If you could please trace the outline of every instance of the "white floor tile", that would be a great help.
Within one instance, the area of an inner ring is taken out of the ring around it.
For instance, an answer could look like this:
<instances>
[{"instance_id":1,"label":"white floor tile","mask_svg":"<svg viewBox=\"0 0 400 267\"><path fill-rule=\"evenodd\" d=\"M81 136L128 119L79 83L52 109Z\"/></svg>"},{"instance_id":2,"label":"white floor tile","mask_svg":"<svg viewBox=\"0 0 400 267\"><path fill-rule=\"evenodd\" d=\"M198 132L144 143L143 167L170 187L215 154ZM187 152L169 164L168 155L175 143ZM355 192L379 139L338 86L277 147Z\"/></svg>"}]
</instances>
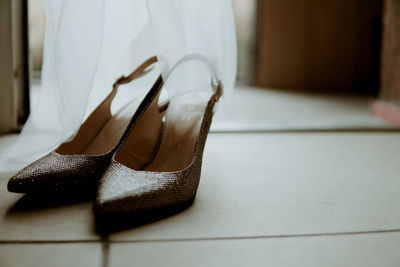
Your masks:
<instances>
[{"instance_id":1,"label":"white floor tile","mask_svg":"<svg viewBox=\"0 0 400 267\"><path fill-rule=\"evenodd\" d=\"M79 203L66 203L62 205L53 205L53 199L49 198L47 201L31 199L27 199L23 200L23 194L18 194L7 192L7 181L11 175L1 174L0 179L0 241L21 240L90 240L99 239L94 230L94 218L91 201Z\"/></svg>"},{"instance_id":2,"label":"white floor tile","mask_svg":"<svg viewBox=\"0 0 400 267\"><path fill-rule=\"evenodd\" d=\"M17 139L18 135L16 134L8 134L6 135L0 135L0 152L1 152L6 148L9 146Z\"/></svg>"},{"instance_id":3,"label":"white floor tile","mask_svg":"<svg viewBox=\"0 0 400 267\"><path fill-rule=\"evenodd\" d=\"M339 133L307 134L210 134L206 148L202 176L197 197L192 207L179 214L160 221L111 235L112 240L142 240L188 238L232 237L344 232L395 229L400 229L400 134L390 133L385 134L371 133Z\"/></svg>"},{"instance_id":4,"label":"white floor tile","mask_svg":"<svg viewBox=\"0 0 400 267\"><path fill-rule=\"evenodd\" d=\"M323 266L327 267L346 266L352 267L357 266L380 266L384 267L399 266L400 262L400 234L396 233L389 234L378 234L320 237L276 238L267 239L233 240L191 241L179 242L121 243L111 244L110 267L128 266L132 265L139 266L162 266L166 267L171 266L177 267L182 266L216 266L220 267L227 266L231 267L238 266L294 266L298 267Z\"/></svg>"},{"instance_id":5,"label":"white floor tile","mask_svg":"<svg viewBox=\"0 0 400 267\"><path fill-rule=\"evenodd\" d=\"M212 131L269 130L296 130L313 129L317 130L342 129L384 129L394 127L380 119L372 116L370 110L369 105L372 99L368 96L354 95L327 94L300 92L284 90L275 90L250 87L236 87L226 107L224 116L218 115L212 127Z\"/></svg>"},{"instance_id":6,"label":"white floor tile","mask_svg":"<svg viewBox=\"0 0 400 267\"><path fill-rule=\"evenodd\" d=\"M95 267L100 267L102 262L101 245L100 243L96 244L0 244L0 266L5 267L55 267L53 266L62 267L84 267L88 266Z\"/></svg>"}]
</instances>

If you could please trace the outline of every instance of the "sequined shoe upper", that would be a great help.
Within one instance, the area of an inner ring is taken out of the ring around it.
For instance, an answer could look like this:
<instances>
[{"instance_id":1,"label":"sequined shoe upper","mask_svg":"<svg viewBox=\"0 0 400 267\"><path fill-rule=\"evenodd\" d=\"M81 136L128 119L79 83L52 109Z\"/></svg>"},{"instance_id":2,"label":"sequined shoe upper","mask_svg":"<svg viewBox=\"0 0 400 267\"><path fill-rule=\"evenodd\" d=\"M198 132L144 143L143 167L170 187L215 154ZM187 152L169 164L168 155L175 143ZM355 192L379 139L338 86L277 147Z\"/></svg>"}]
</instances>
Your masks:
<instances>
[{"instance_id":1,"label":"sequined shoe upper","mask_svg":"<svg viewBox=\"0 0 400 267\"><path fill-rule=\"evenodd\" d=\"M121 145L121 136L128 131L131 124L129 119L125 122L118 124L118 129L113 129L113 139L104 129L109 128L116 125L116 119L111 115L110 106L117 92L119 85L127 83L146 74L149 70L148 67L157 61L156 57L152 57L146 61L127 77L123 76L114 83L112 91L104 100L92 113L82 125L73 139L60 145L57 149L29 165L10 178L7 189L11 192L26 193L49 192L94 192L97 186L98 181L108 166L112 157L119 145ZM149 101L150 97L147 95L140 106L145 106L145 101ZM158 88L161 81L159 78L153 87ZM133 105L134 110L130 114L130 118L137 109Z\"/></svg>"},{"instance_id":2,"label":"sequined shoe upper","mask_svg":"<svg viewBox=\"0 0 400 267\"><path fill-rule=\"evenodd\" d=\"M199 98L196 92L195 97L191 94L180 96L178 100L171 99L165 117L150 119L152 123L151 127L159 128L163 122L160 138L147 146L147 150L154 149L153 156L147 157L148 161L140 164L133 162L127 151L133 151L138 148L129 144L131 136L127 136L124 142L112 158L109 166L100 180L94 209L97 214L105 214L139 212L168 207L185 202L189 202L195 197L200 179L203 151L211 123L215 105L222 93L222 82L214 82L212 95L207 94L205 101L200 101L201 106L194 103L192 98ZM135 124L139 124L146 119L147 110L143 110L132 128L131 135L135 136ZM192 56L180 59L179 63L194 59L199 59L209 64L208 60L198 55ZM154 102L149 104L148 108L156 104Z\"/></svg>"}]
</instances>

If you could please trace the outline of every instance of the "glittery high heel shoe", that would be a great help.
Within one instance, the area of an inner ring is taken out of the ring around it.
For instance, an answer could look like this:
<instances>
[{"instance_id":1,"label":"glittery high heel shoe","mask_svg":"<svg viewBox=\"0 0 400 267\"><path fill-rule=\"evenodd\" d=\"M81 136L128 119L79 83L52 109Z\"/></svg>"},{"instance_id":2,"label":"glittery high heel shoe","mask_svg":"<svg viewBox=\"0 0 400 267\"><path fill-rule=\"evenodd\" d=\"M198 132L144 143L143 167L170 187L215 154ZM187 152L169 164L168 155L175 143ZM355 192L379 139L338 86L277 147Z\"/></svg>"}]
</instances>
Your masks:
<instances>
[{"instance_id":1,"label":"glittery high heel shoe","mask_svg":"<svg viewBox=\"0 0 400 267\"><path fill-rule=\"evenodd\" d=\"M171 72L180 64L189 60L199 60L207 65L211 69L212 79L211 86L214 92L194 91L186 92L170 98L169 106L163 119L164 123L162 137L150 146L156 148L152 160L144 165L138 165L127 152L137 149L130 139L136 137L137 126L151 116L146 116L149 110L139 111L143 114L135 123L130 134L112 158L109 166L100 180L94 209L95 213L100 216L114 214L143 212L168 208L185 203L191 203L196 194L200 178L203 152L213 115L215 105L222 93L222 83L217 80L211 64L206 57L197 54L184 57L172 68ZM154 101L148 107L157 105ZM149 144L141 144L143 148ZM158 120L152 119L153 123ZM155 124L159 125L160 121Z\"/></svg>"},{"instance_id":2,"label":"glittery high heel shoe","mask_svg":"<svg viewBox=\"0 0 400 267\"><path fill-rule=\"evenodd\" d=\"M8 191L17 193L62 192L80 193L89 191L94 193L96 189L98 181L106 169L112 157L122 140L121 136L126 132L133 114L135 113L137 105L131 103L124 107L121 111L114 115L111 114L110 107L120 85L128 83L144 75L152 69L148 68L157 61L156 57L152 57L146 61L127 77L123 76L114 83L112 91L96 109L92 113L82 125L73 139L62 144L52 152L32 163L20 171L9 180L8 185ZM162 116L161 109L149 111L154 112L153 117ZM158 88L162 81L160 76L153 86L153 88ZM146 105L146 101L150 100L149 96L146 96L139 108ZM148 134L138 132L137 138L142 138L142 136Z\"/></svg>"}]
</instances>

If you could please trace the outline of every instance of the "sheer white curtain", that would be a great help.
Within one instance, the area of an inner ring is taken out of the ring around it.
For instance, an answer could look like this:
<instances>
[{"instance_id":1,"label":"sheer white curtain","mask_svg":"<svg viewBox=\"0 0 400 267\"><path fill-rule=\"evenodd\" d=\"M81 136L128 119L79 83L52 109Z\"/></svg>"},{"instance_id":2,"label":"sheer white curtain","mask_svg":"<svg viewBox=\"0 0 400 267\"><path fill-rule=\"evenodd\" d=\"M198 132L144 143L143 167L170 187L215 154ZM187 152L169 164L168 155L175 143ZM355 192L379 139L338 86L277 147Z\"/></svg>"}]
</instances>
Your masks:
<instances>
[{"instance_id":1,"label":"sheer white curtain","mask_svg":"<svg viewBox=\"0 0 400 267\"><path fill-rule=\"evenodd\" d=\"M233 88L236 74L236 40L232 8L230 0L122 0L115 1L96 0L50 0L42 2L46 15L46 30L44 48L41 89L39 97L23 130L16 142L0 153L0 171L5 172L15 171L44 155L74 134L84 119L110 91L114 81L123 74L128 74L143 61L156 54L160 62L160 71L164 78L172 66L183 56L190 53L197 53L206 56L213 64L224 87L225 99ZM182 90L189 90L209 87L210 74L203 65L193 62L178 70L166 84L167 91L173 94ZM139 83L139 89L129 91L130 98L137 98L144 95L153 83L145 79Z\"/></svg>"}]
</instances>

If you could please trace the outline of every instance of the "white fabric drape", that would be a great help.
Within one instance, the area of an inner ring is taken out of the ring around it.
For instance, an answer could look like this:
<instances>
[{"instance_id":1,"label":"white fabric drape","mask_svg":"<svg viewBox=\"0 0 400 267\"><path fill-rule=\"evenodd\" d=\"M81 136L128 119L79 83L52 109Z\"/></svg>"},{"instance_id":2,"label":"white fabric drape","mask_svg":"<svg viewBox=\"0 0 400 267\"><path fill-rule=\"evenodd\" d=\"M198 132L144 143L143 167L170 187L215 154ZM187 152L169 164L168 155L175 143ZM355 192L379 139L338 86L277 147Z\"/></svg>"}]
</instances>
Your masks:
<instances>
[{"instance_id":1,"label":"white fabric drape","mask_svg":"<svg viewBox=\"0 0 400 267\"><path fill-rule=\"evenodd\" d=\"M232 8L230 0L122 0L115 1L97 0L49 0L44 3L46 18L46 31L44 45L41 91L29 118L16 142L0 153L0 171L9 172L18 170L52 150L59 144L72 136L86 117L110 91L114 81L123 74L128 74L143 61L156 54L160 62L159 69L164 78L172 66L183 56L190 53L197 53L206 56L213 64L224 87L225 99L233 88L236 74L236 40ZM201 64L193 62L178 69L167 82L166 86L169 96L181 91L206 88L210 80L209 71ZM152 86L152 81L144 79L137 81L135 90L127 91L130 98L139 98Z\"/></svg>"}]
</instances>

